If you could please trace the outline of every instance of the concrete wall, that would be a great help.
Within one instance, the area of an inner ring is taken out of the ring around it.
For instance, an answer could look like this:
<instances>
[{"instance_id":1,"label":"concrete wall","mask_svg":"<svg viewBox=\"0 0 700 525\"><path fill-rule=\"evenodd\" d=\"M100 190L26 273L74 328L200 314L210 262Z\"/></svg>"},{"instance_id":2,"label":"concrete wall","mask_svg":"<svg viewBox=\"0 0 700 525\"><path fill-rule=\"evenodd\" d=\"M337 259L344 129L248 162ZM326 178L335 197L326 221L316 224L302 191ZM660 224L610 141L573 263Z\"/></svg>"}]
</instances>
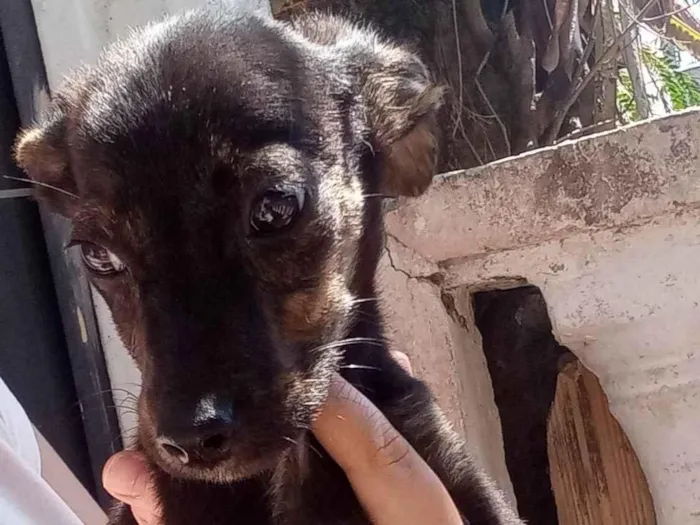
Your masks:
<instances>
[{"instance_id":1,"label":"concrete wall","mask_svg":"<svg viewBox=\"0 0 700 525\"><path fill-rule=\"evenodd\" d=\"M382 271L385 310L391 321L393 343L413 357L420 374L431 384L445 410L466 437L471 448L504 487L508 487L497 412L468 296L476 291L532 284L542 289L558 341L571 349L600 379L613 411L627 434L649 481L660 525L700 523L700 329L700 163L700 112L693 111L499 162L480 169L441 176L424 197L403 202L387 214L388 248Z\"/></svg>"},{"instance_id":2,"label":"concrete wall","mask_svg":"<svg viewBox=\"0 0 700 525\"><path fill-rule=\"evenodd\" d=\"M392 344L411 355L416 371L431 384L447 414L468 441L470 449L513 498L505 466L498 414L471 306L472 292L531 283L540 287L547 301L556 336L600 378L612 408L635 448L651 487L660 525L684 525L700 521L700 331L695 328L700 318L700 183L700 113L691 112L503 161L480 169L439 177L430 191L419 199L402 202L387 214L387 253L381 264L380 280ZM65 72L83 62L93 62L102 46L126 31L127 27L200 2L193 0L33 1L51 86L55 88ZM108 311L96 296L100 326L113 388L137 392L138 376L115 335ZM124 411L120 416L125 432L135 424ZM126 399L118 389L115 398L118 406Z\"/></svg>"}]
</instances>

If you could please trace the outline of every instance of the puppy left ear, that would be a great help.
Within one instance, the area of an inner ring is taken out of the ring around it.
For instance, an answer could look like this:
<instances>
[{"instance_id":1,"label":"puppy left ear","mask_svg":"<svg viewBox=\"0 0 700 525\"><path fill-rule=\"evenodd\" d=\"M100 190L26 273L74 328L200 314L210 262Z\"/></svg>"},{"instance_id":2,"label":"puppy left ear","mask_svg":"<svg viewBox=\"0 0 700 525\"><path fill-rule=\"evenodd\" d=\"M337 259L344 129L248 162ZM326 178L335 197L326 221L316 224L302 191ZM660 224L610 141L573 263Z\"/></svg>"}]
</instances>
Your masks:
<instances>
[{"instance_id":1,"label":"puppy left ear","mask_svg":"<svg viewBox=\"0 0 700 525\"><path fill-rule=\"evenodd\" d=\"M387 196L418 196L428 188L436 171L438 151L438 134L437 115L443 100L443 89L433 83L427 69L417 56L400 48L381 46L378 55L380 60L367 75L362 87L362 94L374 140L374 146L379 157L380 191Z\"/></svg>"}]
</instances>

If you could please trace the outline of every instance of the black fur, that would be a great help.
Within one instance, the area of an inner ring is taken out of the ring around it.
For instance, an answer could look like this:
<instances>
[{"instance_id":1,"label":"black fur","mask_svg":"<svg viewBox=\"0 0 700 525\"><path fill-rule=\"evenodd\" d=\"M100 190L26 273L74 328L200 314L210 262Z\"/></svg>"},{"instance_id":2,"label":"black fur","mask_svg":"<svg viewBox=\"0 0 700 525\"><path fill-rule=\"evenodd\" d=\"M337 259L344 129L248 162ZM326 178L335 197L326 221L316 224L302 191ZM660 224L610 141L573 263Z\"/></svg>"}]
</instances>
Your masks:
<instances>
[{"instance_id":1,"label":"black fur","mask_svg":"<svg viewBox=\"0 0 700 525\"><path fill-rule=\"evenodd\" d=\"M128 270L108 276L91 274L92 282L108 302L121 337L143 372L138 444L151 461L166 525L365 525L369 523L343 474L307 430L324 401L331 375L338 370L370 398L436 471L471 525L520 525L501 494L469 457L439 412L425 384L407 375L391 358L383 336L374 278L382 247L381 193L412 195L422 193L432 178L437 150L435 120L441 94L414 53L381 39L374 31L334 18L312 14L288 26L247 13L198 11L163 21L110 48L97 66L75 74L57 94L45 121L19 138L16 157L32 179L60 190L39 187L39 196L74 222L74 244L103 247L123 261ZM239 427L230 457L211 468L177 466L154 447L154 439L171 418L188 419L200 397L211 392L232 402ZM281 181L304 189L308 200L295 226L283 235L261 239L250 232L249 209L260 191ZM128 509L118 506L111 516L111 525L135 523Z\"/></svg>"}]
</instances>

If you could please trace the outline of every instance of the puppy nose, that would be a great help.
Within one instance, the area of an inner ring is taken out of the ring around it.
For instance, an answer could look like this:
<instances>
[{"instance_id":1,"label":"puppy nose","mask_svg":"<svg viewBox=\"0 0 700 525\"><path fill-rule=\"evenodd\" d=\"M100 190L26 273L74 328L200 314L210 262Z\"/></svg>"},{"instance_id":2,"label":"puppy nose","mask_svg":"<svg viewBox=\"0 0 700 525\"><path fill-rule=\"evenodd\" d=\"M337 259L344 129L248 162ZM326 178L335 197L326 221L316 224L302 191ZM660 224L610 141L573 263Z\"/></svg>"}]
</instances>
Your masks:
<instances>
[{"instance_id":1,"label":"puppy nose","mask_svg":"<svg viewBox=\"0 0 700 525\"><path fill-rule=\"evenodd\" d=\"M183 421L165 426L161 430L161 434L155 440L164 455L173 458L183 464L193 464L198 463L213 464L225 459L229 452L235 427L232 403L220 401L211 397L201 399L198 403L194 413L194 417L189 417L187 422Z\"/></svg>"}]
</instances>

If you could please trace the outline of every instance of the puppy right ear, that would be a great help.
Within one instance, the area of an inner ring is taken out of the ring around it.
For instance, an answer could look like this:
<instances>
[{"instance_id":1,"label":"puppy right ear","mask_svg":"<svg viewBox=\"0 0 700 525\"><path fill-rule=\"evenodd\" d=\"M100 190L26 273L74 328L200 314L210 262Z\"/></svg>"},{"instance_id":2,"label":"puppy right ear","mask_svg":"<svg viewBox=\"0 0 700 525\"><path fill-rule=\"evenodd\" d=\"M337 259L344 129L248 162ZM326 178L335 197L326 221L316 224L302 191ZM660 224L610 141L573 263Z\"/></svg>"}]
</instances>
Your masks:
<instances>
[{"instance_id":1,"label":"puppy right ear","mask_svg":"<svg viewBox=\"0 0 700 525\"><path fill-rule=\"evenodd\" d=\"M423 193L430 184L436 171L438 159L438 131L437 115L443 101L443 89L432 82L429 72L418 56L400 47L385 44L376 46L375 63L371 65L363 86L362 93L379 160L380 176L380 192L390 196L417 196Z\"/></svg>"},{"instance_id":2,"label":"puppy right ear","mask_svg":"<svg viewBox=\"0 0 700 525\"><path fill-rule=\"evenodd\" d=\"M33 184L37 198L48 205L51 210L69 218L74 214L78 200L76 183L70 168L67 149L65 142L65 112L55 103L48 112L43 123L22 131L18 137L14 149L14 155L18 166L24 170Z\"/></svg>"},{"instance_id":3,"label":"puppy right ear","mask_svg":"<svg viewBox=\"0 0 700 525\"><path fill-rule=\"evenodd\" d=\"M294 20L293 27L316 44L342 49L350 59L348 69L356 74L362 103L372 142L372 149L377 159L378 191L387 196L418 196L428 188L436 171L438 160L438 114L443 102L443 89L434 83L428 70L419 56L406 47L387 41L372 29L335 16L312 12Z\"/></svg>"}]
</instances>

